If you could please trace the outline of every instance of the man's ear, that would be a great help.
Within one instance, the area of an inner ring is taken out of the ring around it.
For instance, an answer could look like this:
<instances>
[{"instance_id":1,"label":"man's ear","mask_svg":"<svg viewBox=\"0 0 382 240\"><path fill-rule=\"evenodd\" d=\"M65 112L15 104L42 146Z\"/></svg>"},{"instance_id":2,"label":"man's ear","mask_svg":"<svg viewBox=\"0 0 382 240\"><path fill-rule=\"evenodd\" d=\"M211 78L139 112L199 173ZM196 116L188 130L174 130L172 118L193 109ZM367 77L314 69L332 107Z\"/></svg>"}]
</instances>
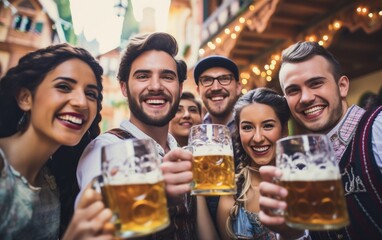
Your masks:
<instances>
[{"instance_id":1,"label":"man's ear","mask_svg":"<svg viewBox=\"0 0 382 240\"><path fill-rule=\"evenodd\" d=\"M179 88L179 97L181 97L183 90L183 83L184 82L180 83Z\"/></svg>"},{"instance_id":2,"label":"man's ear","mask_svg":"<svg viewBox=\"0 0 382 240\"><path fill-rule=\"evenodd\" d=\"M120 84L121 91L124 97L127 97L127 82L121 81L119 82Z\"/></svg>"},{"instance_id":3,"label":"man's ear","mask_svg":"<svg viewBox=\"0 0 382 240\"><path fill-rule=\"evenodd\" d=\"M17 97L16 99L19 106L23 111L28 111L31 109L32 105L32 94L29 89L23 88L22 88L17 95Z\"/></svg>"},{"instance_id":4,"label":"man's ear","mask_svg":"<svg viewBox=\"0 0 382 240\"><path fill-rule=\"evenodd\" d=\"M347 76L341 76L341 77L338 82L338 84L340 95L342 98L346 98L348 94L349 86L349 82L350 82Z\"/></svg>"},{"instance_id":5,"label":"man's ear","mask_svg":"<svg viewBox=\"0 0 382 240\"><path fill-rule=\"evenodd\" d=\"M239 80L237 81L236 82L236 95L239 96L242 94L242 85L240 80Z\"/></svg>"}]
</instances>

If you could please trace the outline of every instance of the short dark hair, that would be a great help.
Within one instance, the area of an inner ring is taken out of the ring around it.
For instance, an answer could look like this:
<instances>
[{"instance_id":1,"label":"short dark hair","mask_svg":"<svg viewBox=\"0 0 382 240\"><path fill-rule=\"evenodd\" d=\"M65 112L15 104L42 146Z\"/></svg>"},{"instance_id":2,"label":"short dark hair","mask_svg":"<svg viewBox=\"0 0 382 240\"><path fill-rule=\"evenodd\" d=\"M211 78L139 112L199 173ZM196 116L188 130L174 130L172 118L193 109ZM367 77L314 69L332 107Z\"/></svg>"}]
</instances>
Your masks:
<instances>
[{"instance_id":1,"label":"short dark hair","mask_svg":"<svg viewBox=\"0 0 382 240\"><path fill-rule=\"evenodd\" d=\"M182 92L180 99L189 100L193 102L197 105L198 110L200 114L202 113L202 109L200 101L199 101L195 98L194 94L193 94L190 92L184 91L186 92Z\"/></svg>"},{"instance_id":2,"label":"short dark hair","mask_svg":"<svg viewBox=\"0 0 382 240\"><path fill-rule=\"evenodd\" d=\"M335 80L338 81L342 75L342 71L341 66L335 56L330 52L316 42L304 41L306 42L298 42L290 46L282 51L281 69L283 64L288 63L297 63L305 61L310 59L315 56L321 56L325 58L329 63L331 67L332 73Z\"/></svg>"},{"instance_id":3,"label":"short dark hair","mask_svg":"<svg viewBox=\"0 0 382 240\"><path fill-rule=\"evenodd\" d=\"M151 50L163 51L167 53L172 56L176 64L177 68L177 73L179 82L182 83L187 77L187 64L182 60L174 59L178 52L178 45L176 39L171 35L167 33L159 32L155 32L148 34L139 34L134 36L130 39L125 51L122 57L117 77L120 82L127 82L131 69L132 64L134 60L144 52Z\"/></svg>"},{"instance_id":4,"label":"short dark hair","mask_svg":"<svg viewBox=\"0 0 382 240\"><path fill-rule=\"evenodd\" d=\"M379 96L376 94L370 91L367 91L363 93L359 99L358 104L360 107L365 109L366 110L373 109L380 105L379 100Z\"/></svg>"}]
</instances>

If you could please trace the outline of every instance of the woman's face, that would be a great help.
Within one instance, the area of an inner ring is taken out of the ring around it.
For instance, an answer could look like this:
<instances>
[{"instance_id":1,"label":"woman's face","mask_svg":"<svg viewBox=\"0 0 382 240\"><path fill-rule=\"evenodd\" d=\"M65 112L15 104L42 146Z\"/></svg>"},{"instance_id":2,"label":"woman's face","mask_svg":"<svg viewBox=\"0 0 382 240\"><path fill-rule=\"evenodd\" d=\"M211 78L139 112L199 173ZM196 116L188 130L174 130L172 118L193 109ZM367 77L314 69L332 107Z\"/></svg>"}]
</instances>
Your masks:
<instances>
[{"instance_id":1,"label":"woman's face","mask_svg":"<svg viewBox=\"0 0 382 240\"><path fill-rule=\"evenodd\" d=\"M274 164L275 156L275 144L277 140L283 137L283 130L280 121L272 107L265 104L253 103L244 107L240 113L239 132L242 146L245 151L253 161L250 165L256 167L269 164Z\"/></svg>"},{"instance_id":2,"label":"woman's face","mask_svg":"<svg viewBox=\"0 0 382 240\"><path fill-rule=\"evenodd\" d=\"M200 124L202 120L201 118L201 114L197 106L193 101L186 99L181 99L176 114L172 120L170 121L169 128L170 133L177 139L180 138L188 138L189 133L190 129L193 125Z\"/></svg>"},{"instance_id":3,"label":"woman's face","mask_svg":"<svg viewBox=\"0 0 382 240\"><path fill-rule=\"evenodd\" d=\"M33 131L39 138L62 145L67 145L72 146L78 143L89 128L97 113L97 102L98 94L96 78L91 68L84 62L78 59L71 59L62 63L47 74L41 83L37 88L34 97L29 96L30 100L29 110L31 114L27 132Z\"/></svg>"}]
</instances>

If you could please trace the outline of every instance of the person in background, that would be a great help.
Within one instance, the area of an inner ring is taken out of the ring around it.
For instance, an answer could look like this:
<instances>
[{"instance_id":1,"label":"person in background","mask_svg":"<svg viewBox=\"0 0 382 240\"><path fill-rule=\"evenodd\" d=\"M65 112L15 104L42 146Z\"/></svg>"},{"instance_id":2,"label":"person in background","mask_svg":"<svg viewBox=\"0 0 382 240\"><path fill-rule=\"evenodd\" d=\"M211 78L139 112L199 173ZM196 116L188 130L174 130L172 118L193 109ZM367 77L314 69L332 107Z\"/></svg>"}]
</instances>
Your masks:
<instances>
[{"instance_id":1,"label":"person in background","mask_svg":"<svg viewBox=\"0 0 382 240\"><path fill-rule=\"evenodd\" d=\"M358 104L358 106L366 110L369 110L375 108L380 105L378 102L378 95L372 92L368 91L364 93L363 93L360 98Z\"/></svg>"},{"instance_id":2,"label":"person in background","mask_svg":"<svg viewBox=\"0 0 382 240\"><path fill-rule=\"evenodd\" d=\"M72 151L82 152L83 146L99 133L98 124L101 118L100 114L102 97L102 68L92 56L85 49L73 47L67 44L58 44L32 52L22 57L16 66L8 70L0 82L0 235L0 239L59 239L61 196L66 193L60 191L60 185L56 183L54 175L48 165L48 161L74 161L71 159L65 159L66 153L64 146L70 146ZM86 239L91 238L112 239L112 233L106 230L107 223L111 218L111 211L104 208L100 195L91 189L87 189L77 208L65 234L61 239ZM66 169L61 169L61 175L72 174Z\"/></svg>"},{"instance_id":3,"label":"person in background","mask_svg":"<svg viewBox=\"0 0 382 240\"><path fill-rule=\"evenodd\" d=\"M169 124L169 131L175 138L180 146L183 147L188 145L188 139L191 127L198 124L202 123L202 107L200 102L196 100L194 95L190 92L183 92L181 96L179 105L178 110L174 117ZM212 221L211 217L209 214L205 198L204 196L196 196L197 200L197 221L198 233L208 233L208 235L203 234L199 234L199 239L209 239L214 240L218 239L218 234L215 230Z\"/></svg>"},{"instance_id":4,"label":"person in background","mask_svg":"<svg viewBox=\"0 0 382 240\"><path fill-rule=\"evenodd\" d=\"M105 145L119 142L129 138L145 139L150 138L155 141L157 150L162 159L161 167L164 177L171 223L169 227L157 233L150 235L146 239L197 239L198 233L196 223L196 198L189 195L192 178L191 164L192 155L189 151L179 148L175 139L168 131L170 121L175 115L178 109L183 82L186 78L187 67L184 61L175 59L179 47L174 37L169 34L160 32L155 32L148 34L138 34L131 38L127 45L120 64L118 75L122 93L127 99L131 114L129 120L123 120L119 128L113 129L99 136L89 144L81 158L77 170L77 176L81 191L78 198L93 179L101 173L101 148Z\"/></svg>"},{"instance_id":5,"label":"person in background","mask_svg":"<svg viewBox=\"0 0 382 240\"><path fill-rule=\"evenodd\" d=\"M201 103L197 100L196 100L194 95L190 92L183 92L180 98L180 102L176 113L174 117L169 124L169 132L174 136L178 143L182 147L187 146L188 142L188 137L192 126L202 123L202 119L201 110L202 112Z\"/></svg>"},{"instance_id":6,"label":"person in background","mask_svg":"<svg viewBox=\"0 0 382 240\"><path fill-rule=\"evenodd\" d=\"M382 172L382 106L368 112L356 105L348 106L346 99L349 87L349 78L341 73L340 64L332 54L316 42L298 42L283 51L279 78L281 87L287 101L293 117L307 132L313 133L326 134L332 143L333 149L339 164L350 220L350 225L342 229L324 232L320 231L305 232L289 228L285 225L285 219L281 216L275 216L271 214L273 209L286 209L286 202L278 199L284 198L287 194L287 190L273 183L272 179L281 177L280 171L271 166L264 166L260 170L263 181L260 185L260 220L271 229L280 233L283 239L297 239L308 238L308 232L312 239L382 239Z\"/></svg>"},{"instance_id":7,"label":"person in background","mask_svg":"<svg viewBox=\"0 0 382 240\"><path fill-rule=\"evenodd\" d=\"M258 218L259 206L259 184L261 180L259 169L262 165L275 165L275 149L277 140L288 135L288 122L290 115L290 111L284 97L283 97L273 90L266 88L257 88L240 97L236 103L234 109L234 117L236 125L236 130L234 134L235 155L239 163L236 170L237 195L233 196L221 196L218 206L217 214L218 224L220 235L223 239L276 239L276 234L272 232L262 225Z\"/></svg>"},{"instance_id":8,"label":"person in background","mask_svg":"<svg viewBox=\"0 0 382 240\"><path fill-rule=\"evenodd\" d=\"M197 91L207 111L202 123L209 124L220 124L228 126L231 132L233 132L235 125L233 115L233 108L238 98L241 94L242 86L239 80L239 71L237 66L231 59L221 56L214 55L202 59L195 65L194 72L194 79L197 86ZM219 196L210 196L206 198L209 211L216 226L216 215L219 198Z\"/></svg>"}]
</instances>

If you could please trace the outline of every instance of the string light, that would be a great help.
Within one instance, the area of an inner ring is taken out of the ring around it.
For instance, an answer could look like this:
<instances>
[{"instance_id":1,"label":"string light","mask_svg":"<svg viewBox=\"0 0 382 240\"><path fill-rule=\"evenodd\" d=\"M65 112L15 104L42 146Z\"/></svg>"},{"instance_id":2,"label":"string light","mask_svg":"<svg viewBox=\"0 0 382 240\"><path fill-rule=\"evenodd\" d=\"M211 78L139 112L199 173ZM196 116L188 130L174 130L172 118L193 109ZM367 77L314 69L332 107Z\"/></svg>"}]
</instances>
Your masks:
<instances>
[{"instance_id":1,"label":"string light","mask_svg":"<svg viewBox=\"0 0 382 240\"><path fill-rule=\"evenodd\" d=\"M241 81L244 86L242 92L243 94L247 92L246 87L251 87L250 82L254 80L261 82L262 79L270 83L273 79L272 75L275 74L275 70L279 64L281 57L281 50L277 50L271 57L266 64L262 64L263 68L261 70L257 65L249 64L249 69L242 69L241 71L246 74L241 75ZM313 41L318 42L319 45L327 47L333 39L334 34L346 24L353 24L348 22L343 22L349 19L353 19L349 13L344 15L338 14L338 18L332 20L327 24L326 28L322 27L312 30L316 33L308 33L301 37L307 41ZM227 38L236 39L241 32L245 28L244 25L251 25L253 20L240 16L237 21L224 29L224 33L220 34L220 36L216 37L214 41L209 41L206 47L199 49L199 55L202 56L208 52L204 48L208 48L209 53L213 54L216 47L226 40ZM369 21L371 26L373 22L382 21L382 9L375 10L366 6L357 6L354 10L354 14L355 14L362 18L357 21ZM255 11L255 6L251 4L248 8L250 12Z\"/></svg>"}]
</instances>

